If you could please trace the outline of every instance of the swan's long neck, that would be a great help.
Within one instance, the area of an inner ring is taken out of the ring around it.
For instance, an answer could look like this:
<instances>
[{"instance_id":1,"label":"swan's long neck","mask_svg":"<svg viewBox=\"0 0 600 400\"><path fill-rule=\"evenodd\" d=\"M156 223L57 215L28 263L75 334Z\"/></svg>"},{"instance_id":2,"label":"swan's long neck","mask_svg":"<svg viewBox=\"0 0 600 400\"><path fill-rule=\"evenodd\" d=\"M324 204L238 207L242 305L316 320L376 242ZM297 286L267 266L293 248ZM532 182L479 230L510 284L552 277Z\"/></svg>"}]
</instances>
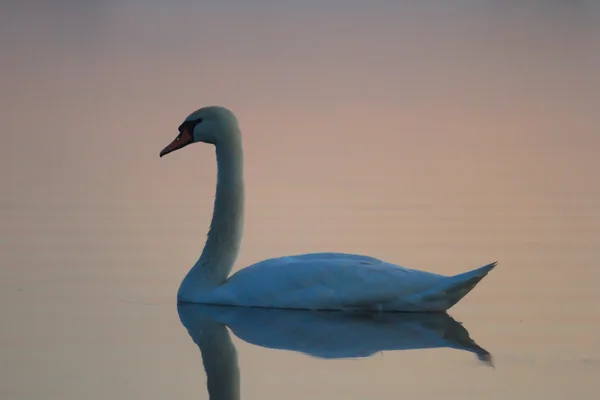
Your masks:
<instances>
[{"instance_id":1,"label":"swan's long neck","mask_svg":"<svg viewBox=\"0 0 600 400\"><path fill-rule=\"evenodd\" d=\"M216 145L217 166L218 170L216 192L212 219L206 242L200 258L187 275L181 285L178 296L181 301L196 301L201 295L225 282L236 260L240 246L243 231L244 215L243 151L240 134L233 136L231 141Z\"/></svg>"}]
</instances>

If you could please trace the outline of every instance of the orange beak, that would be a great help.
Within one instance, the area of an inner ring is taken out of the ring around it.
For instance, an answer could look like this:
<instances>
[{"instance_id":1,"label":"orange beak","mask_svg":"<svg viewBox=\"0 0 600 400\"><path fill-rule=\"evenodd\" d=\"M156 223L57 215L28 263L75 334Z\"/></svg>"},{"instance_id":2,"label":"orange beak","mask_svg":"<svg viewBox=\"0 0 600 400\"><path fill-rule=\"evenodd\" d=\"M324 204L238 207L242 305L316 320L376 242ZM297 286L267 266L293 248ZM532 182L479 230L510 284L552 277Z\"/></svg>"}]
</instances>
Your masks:
<instances>
[{"instance_id":1,"label":"orange beak","mask_svg":"<svg viewBox=\"0 0 600 400\"><path fill-rule=\"evenodd\" d=\"M183 128L178 136L168 145L160 152L161 159L165 155L174 151L182 148L192 143L193 143L193 137L186 128Z\"/></svg>"}]
</instances>

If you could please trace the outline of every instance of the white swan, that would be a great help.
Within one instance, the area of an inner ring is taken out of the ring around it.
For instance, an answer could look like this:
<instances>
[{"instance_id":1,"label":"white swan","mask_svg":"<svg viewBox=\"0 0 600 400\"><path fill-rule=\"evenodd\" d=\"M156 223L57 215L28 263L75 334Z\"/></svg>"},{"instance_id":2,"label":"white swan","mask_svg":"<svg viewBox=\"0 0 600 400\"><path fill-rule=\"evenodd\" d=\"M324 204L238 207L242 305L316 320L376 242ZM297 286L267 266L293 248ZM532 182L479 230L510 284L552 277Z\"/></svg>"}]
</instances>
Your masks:
<instances>
[{"instance_id":1,"label":"white swan","mask_svg":"<svg viewBox=\"0 0 600 400\"><path fill-rule=\"evenodd\" d=\"M202 142L215 145L218 170L216 194L212 219L205 246L199 259L185 277L178 291L178 301L196 303L253 307L328 310L367 310L413 312L442 312L450 308L468 293L495 266L495 262L469 272L450 277L401 267L369 256L339 253L315 253L268 259L244 268L228 278L238 253L242 237L244 196L242 139L237 119L233 113L224 107L212 106L199 109L188 116L179 128L179 136L159 153L162 156L193 143Z\"/></svg>"}]
</instances>

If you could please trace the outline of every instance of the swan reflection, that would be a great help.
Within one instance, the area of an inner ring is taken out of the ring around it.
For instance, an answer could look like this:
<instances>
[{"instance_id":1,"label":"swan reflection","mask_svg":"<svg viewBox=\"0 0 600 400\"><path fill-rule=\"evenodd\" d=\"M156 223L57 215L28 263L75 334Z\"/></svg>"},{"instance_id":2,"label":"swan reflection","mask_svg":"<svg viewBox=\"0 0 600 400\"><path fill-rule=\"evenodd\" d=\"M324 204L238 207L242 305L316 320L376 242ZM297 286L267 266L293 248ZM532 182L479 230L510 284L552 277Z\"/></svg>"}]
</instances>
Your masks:
<instances>
[{"instance_id":1,"label":"swan reflection","mask_svg":"<svg viewBox=\"0 0 600 400\"><path fill-rule=\"evenodd\" d=\"M237 358L237 352L228 332L227 327L239 338L249 343L266 348L300 352L315 357L328 359L368 357L381 351L444 348L451 348L472 352L484 363L491 365L491 355L471 339L466 329L446 313L356 313L266 309L203 305L186 303L177 305L180 320L200 350L207 377L207 387L211 400L240 399L240 375Z\"/></svg>"}]
</instances>

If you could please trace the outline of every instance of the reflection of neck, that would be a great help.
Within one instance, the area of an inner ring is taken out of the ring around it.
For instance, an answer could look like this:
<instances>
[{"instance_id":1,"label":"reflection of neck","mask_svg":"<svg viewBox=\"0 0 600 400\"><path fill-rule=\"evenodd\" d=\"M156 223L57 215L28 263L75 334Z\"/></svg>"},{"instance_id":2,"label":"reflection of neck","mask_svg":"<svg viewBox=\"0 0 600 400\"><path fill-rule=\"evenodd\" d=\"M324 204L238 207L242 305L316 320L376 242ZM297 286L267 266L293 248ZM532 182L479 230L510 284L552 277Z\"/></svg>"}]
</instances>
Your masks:
<instances>
[{"instance_id":1,"label":"reflection of neck","mask_svg":"<svg viewBox=\"0 0 600 400\"><path fill-rule=\"evenodd\" d=\"M193 340L200 349L207 378L207 387L210 400L240 400L240 375L238 365L237 352L232 342L226 326L214 320L207 315L194 312L197 307L188 304L179 307L180 318Z\"/></svg>"},{"instance_id":2,"label":"reflection of neck","mask_svg":"<svg viewBox=\"0 0 600 400\"><path fill-rule=\"evenodd\" d=\"M200 293L218 286L225 282L235 262L240 247L243 230L244 215L243 153L240 135L231 135L232 140L216 146L217 165L218 171L215 201L212 219L206 243L198 261L185 278L180 288L179 299L193 301Z\"/></svg>"},{"instance_id":3,"label":"reflection of neck","mask_svg":"<svg viewBox=\"0 0 600 400\"><path fill-rule=\"evenodd\" d=\"M207 377L207 387L210 400L236 400L240 398L240 379L237 356L237 353L226 327L223 325L214 323L216 326L212 326L201 333L199 342L197 342L202 354L202 358Z\"/></svg>"}]
</instances>

